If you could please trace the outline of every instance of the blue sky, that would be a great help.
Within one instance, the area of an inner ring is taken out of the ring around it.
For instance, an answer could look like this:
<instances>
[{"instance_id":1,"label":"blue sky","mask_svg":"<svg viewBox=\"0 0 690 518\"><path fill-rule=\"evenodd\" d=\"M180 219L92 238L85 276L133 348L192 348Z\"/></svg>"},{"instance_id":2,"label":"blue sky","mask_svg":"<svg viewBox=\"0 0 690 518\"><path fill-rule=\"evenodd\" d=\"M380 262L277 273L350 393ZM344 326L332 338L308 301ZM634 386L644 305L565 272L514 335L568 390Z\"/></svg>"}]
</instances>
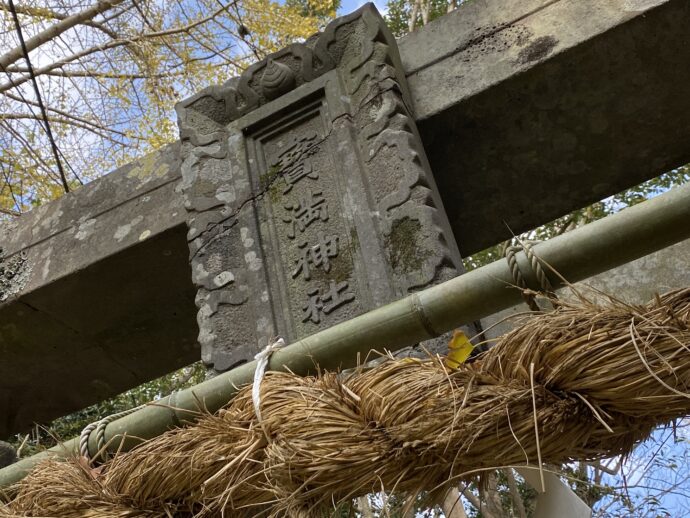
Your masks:
<instances>
[{"instance_id":1,"label":"blue sky","mask_svg":"<svg viewBox=\"0 0 690 518\"><path fill-rule=\"evenodd\" d=\"M349 13L366 3L366 0L342 0L341 6L338 11L338 15L344 15ZM386 9L386 0L374 0L373 2L381 14L384 14Z\"/></svg>"}]
</instances>

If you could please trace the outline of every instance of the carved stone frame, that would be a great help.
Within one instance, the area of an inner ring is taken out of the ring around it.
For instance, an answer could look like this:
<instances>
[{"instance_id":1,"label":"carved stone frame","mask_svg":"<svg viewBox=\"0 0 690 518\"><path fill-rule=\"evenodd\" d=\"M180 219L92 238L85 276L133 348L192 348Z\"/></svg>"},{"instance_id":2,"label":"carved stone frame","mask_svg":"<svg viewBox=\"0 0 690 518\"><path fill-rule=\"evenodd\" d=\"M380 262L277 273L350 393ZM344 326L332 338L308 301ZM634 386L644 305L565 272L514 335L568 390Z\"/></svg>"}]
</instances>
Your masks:
<instances>
[{"instance_id":1,"label":"carved stone frame","mask_svg":"<svg viewBox=\"0 0 690 518\"><path fill-rule=\"evenodd\" d=\"M293 340L458 274L461 270L460 258L411 114L410 99L395 40L372 4L366 6L329 24L323 33L288 47L249 67L240 77L207 89L177 105L183 156L181 191L188 211L189 241L193 280L196 285L202 359L220 372L248 359L277 335ZM339 244L343 257L338 280L352 289L352 300L337 316L326 315L319 322L296 319L295 292L282 260L282 237L275 234L280 180L288 181L286 169L272 170L265 157L268 138L308 120L320 138L303 149L329 157L329 167L322 166L319 174L328 175L330 187L342 203L338 206Z\"/></svg>"}]
</instances>

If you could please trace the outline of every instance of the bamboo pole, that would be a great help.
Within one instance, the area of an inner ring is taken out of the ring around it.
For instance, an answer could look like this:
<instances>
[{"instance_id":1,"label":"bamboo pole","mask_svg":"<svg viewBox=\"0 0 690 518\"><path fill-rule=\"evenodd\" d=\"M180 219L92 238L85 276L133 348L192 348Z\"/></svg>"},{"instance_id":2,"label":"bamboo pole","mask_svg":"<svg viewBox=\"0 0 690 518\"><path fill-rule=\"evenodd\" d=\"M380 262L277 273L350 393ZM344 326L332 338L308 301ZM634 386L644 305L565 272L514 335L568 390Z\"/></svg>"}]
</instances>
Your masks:
<instances>
[{"instance_id":1,"label":"bamboo pole","mask_svg":"<svg viewBox=\"0 0 690 518\"><path fill-rule=\"evenodd\" d=\"M302 375L313 373L317 362L321 369L332 370L351 367L372 349L396 350L439 335L458 326L489 315L521 302L521 293L512 287L513 281L507 262L500 260L339 324L298 341L272 355L269 368L273 370L287 369ZM541 260L555 269L570 282L579 281L681 241L690 237L690 184L686 184L640 204L537 245L532 249ZM213 413L234 397L238 387L252 383L256 362L250 362L193 387L176 393L108 425L105 435L109 451L128 451L140 441L160 435L169 428L193 421L200 404ZM78 452L78 437L0 470L0 489L20 480L40 461L50 456L67 457ZM516 258L529 285L537 286L526 256L521 251ZM560 279L550 275L553 287L561 285ZM95 439L92 434L89 451L96 452Z\"/></svg>"}]
</instances>

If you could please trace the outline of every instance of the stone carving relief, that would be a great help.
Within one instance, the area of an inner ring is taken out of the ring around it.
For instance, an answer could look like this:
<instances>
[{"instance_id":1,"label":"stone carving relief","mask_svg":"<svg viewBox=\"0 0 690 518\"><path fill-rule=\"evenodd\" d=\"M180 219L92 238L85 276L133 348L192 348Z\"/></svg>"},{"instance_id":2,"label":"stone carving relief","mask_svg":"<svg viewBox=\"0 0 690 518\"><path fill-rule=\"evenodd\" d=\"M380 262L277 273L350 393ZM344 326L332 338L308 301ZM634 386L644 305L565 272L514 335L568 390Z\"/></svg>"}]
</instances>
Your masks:
<instances>
[{"instance_id":1,"label":"stone carving relief","mask_svg":"<svg viewBox=\"0 0 690 518\"><path fill-rule=\"evenodd\" d=\"M250 358L278 334L292 341L459 273L460 258L423 151L411 112L406 84L395 41L371 3L351 14L336 20L303 44L294 44L249 67L240 77L206 89L177 106L183 158L181 189L188 213L190 255L199 311L200 341L203 361L221 371Z\"/></svg>"}]
</instances>

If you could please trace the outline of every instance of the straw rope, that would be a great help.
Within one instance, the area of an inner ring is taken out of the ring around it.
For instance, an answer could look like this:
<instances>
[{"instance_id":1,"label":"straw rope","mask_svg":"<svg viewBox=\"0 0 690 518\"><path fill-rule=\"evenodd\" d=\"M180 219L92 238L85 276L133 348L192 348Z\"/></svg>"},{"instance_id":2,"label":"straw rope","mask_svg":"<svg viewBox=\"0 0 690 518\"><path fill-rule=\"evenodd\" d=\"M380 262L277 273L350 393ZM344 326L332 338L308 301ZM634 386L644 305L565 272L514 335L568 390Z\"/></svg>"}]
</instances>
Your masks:
<instances>
[{"instance_id":1,"label":"straw rope","mask_svg":"<svg viewBox=\"0 0 690 518\"><path fill-rule=\"evenodd\" d=\"M105 433L108 424L120 418L131 414L145 407L145 404L107 416L87 425L80 434L79 449L80 455L86 459L89 463L94 463L100 461L104 461L103 452L106 446ZM257 363L252 390L252 397L257 418L261 423L260 398L260 386L271 355L276 351L285 346L284 339L279 337L276 341L270 344L254 357ZM92 457L89 450L89 444L90 436L94 431L96 432L97 454Z\"/></svg>"},{"instance_id":2,"label":"straw rope","mask_svg":"<svg viewBox=\"0 0 690 518\"><path fill-rule=\"evenodd\" d=\"M104 460L103 455L106 446L105 435L106 426L111 422L135 412L146 406L146 404L139 406L116 413L105 417L95 422L91 423L84 428L80 434L79 445L80 454L89 462L95 462ZM93 458L90 454L89 445L90 436L95 430L96 434L97 452Z\"/></svg>"},{"instance_id":3,"label":"straw rope","mask_svg":"<svg viewBox=\"0 0 690 518\"><path fill-rule=\"evenodd\" d=\"M657 426L690 414L690 288L667 294L641 307L614 301L598 305L582 297L574 302L562 301L552 313L523 315L521 324L473 362L450 372L440 360L394 359L347 376L331 373L304 378L289 373L267 372L261 383L261 422L256 415L251 387L244 388L224 410L203 417L193 426L176 429L142 444L131 452L119 454L97 469L82 461L64 462L50 461L38 467L14 488L17 496L4 508L0 507L0 517L25 516L128 518L148 517L277 516L314 517L328 515L337 503L380 490L404 493L412 500L421 491L429 491L430 499L437 500L450 482L473 480L477 475L501 466L561 464L575 460L590 461L628 453Z\"/></svg>"},{"instance_id":4,"label":"straw rope","mask_svg":"<svg viewBox=\"0 0 690 518\"><path fill-rule=\"evenodd\" d=\"M520 251L524 251L532 271L540 285L540 289L553 302L556 298L555 292L552 285L545 272L538 257L534 251L533 246L538 243L529 241L520 241L520 245L508 246L505 251L505 256L513 278L516 284L522 291L523 298L532 311L538 312L542 310L536 301L535 293L528 287L516 257Z\"/></svg>"}]
</instances>

